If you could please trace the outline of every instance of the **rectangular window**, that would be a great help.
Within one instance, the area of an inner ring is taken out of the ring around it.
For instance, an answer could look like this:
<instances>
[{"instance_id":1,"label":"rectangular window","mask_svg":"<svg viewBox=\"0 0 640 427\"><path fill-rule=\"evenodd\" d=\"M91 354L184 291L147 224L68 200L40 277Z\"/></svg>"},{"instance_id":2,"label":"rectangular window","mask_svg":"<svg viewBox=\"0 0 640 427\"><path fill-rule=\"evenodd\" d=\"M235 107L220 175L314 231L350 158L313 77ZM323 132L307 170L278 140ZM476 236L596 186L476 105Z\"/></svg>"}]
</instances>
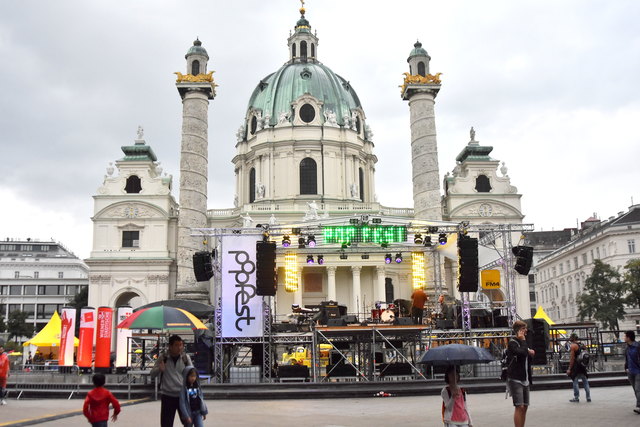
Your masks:
<instances>
[{"instance_id":1,"label":"rectangular window","mask_svg":"<svg viewBox=\"0 0 640 427\"><path fill-rule=\"evenodd\" d=\"M635 243L635 239L630 239L627 241L629 253L633 253L632 254L636 252Z\"/></svg>"},{"instance_id":2,"label":"rectangular window","mask_svg":"<svg viewBox=\"0 0 640 427\"><path fill-rule=\"evenodd\" d=\"M20 285L11 285L10 288L9 295L22 295L22 286Z\"/></svg>"},{"instance_id":3,"label":"rectangular window","mask_svg":"<svg viewBox=\"0 0 640 427\"><path fill-rule=\"evenodd\" d=\"M578 268L578 258L576 257L574 257L574 270L577 270Z\"/></svg>"},{"instance_id":4,"label":"rectangular window","mask_svg":"<svg viewBox=\"0 0 640 427\"><path fill-rule=\"evenodd\" d=\"M600 249L598 246L596 249L596 255L597 259L600 259Z\"/></svg>"},{"instance_id":5,"label":"rectangular window","mask_svg":"<svg viewBox=\"0 0 640 427\"><path fill-rule=\"evenodd\" d=\"M24 285L23 295L36 295L37 287L34 285L26 285L25 287Z\"/></svg>"},{"instance_id":6,"label":"rectangular window","mask_svg":"<svg viewBox=\"0 0 640 427\"><path fill-rule=\"evenodd\" d=\"M19 271L15 271L14 274L14 278L18 279L19 277L20 279L20 273Z\"/></svg>"},{"instance_id":7,"label":"rectangular window","mask_svg":"<svg viewBox=\"0 0 640 427\"><path fill-rule=\"evenodd\" d=\"M34 278L37 279L39 278L39 273L40 272L36 271L34 273Z\"/></svg>"},{"instance_id":8,"label":"rectangular window","mask_svg":"<svg viewBox=\"0 0 640 427\"><path fill-rule=\"evenodd\" d=\"M535 275L533 274L529 274L528 277L528 283L530 284L534 284L535 282Z\"/></svg>"},{"instance_id":9,"label":"rectangular window","mask_svg":"<svg viewBox=\"0 0 640 427\"><path fill-rule=\"evenodd\" d=\"M32 251L33 248L32 245L21 245L21 250L24 251Z\"/></svg>"},{"instance_id":10,"label":"rectangular window","mask_svg":"<svg viewBox=\"0 0 640 427\"><path fill-rule=\"evenodd\" d=\"M1 316L6 319L7 317L7 312L6 314L7 306L6 304L0 304L0 316Z\"/></svg>"},{"instance_id":11,"label":"rectangular window","mask_svg":"<svg viewBox=\"0 0 640 427\"><path fill-rule=\"evenodd\" d=\"M23 306L22 311L28 314L28 317L34 317L35 311L35 304L23 304Z\"/></svg>"},{"instance_id":12,"label":"rectangular window","mask_svg":"<svg viewBox=\"0 0 640 427\"><path fill-rule=\"evenodd\" d=\"M8 313L10 314L17 311L20 311L20 304L9 304L8 306L9 308Z\"/></svg>"},{"instance_id":13,"label":"rectangular window","mask_svg":"<svg viewBox=\"0 0 640 427\"><path fill-rule=\"evenodd\" d=\"M139 247L139 231L123 231L122 238L122 247L126 247L135 248Z\"/></svg>"},{"instance_id":14,"label":"rectangular window","mask_svg":"<svg viewBox=\"0 0 640 427\"><path fill-rule=\"evenodd\" d=\"M564 272L564 265L565 264L561 263L559 265L559 269L561 276Z\"/></svg>"},{"instance_id":15,"label":"rectangular window","mask_svg":"<svg viewBox=\"0 0 640 427\"><path fill-rule=\"evenodd\" d=\"M592 263L595 258L594 257L594 253L592 248L590 251L590 256Z\"/></svg>"},{"instance_id":16,"label":"rectangular window","mask_svg":"<svg viewBox=\"0 0 640 427\"><path fill-rule=\"evenodd\" d=\"M78 293L78 286L76 285L68 285L70 286L66 286L66 295L74 296L75 295Z\"/></svg>"},{"instance_id":17,"label":"rectangular window","mask_svg":"<svg viewBox=\"0 0 640 427\"><path fill-rule=\"evenodd\" d=\"M9 290L7 285L4 285L0 286L0 295L8 295Z\"/></svg>"},{"instance_id":18,"label":"rectangular window","mask_svg":"<svg viewBox=\"0 0 640 427\"><path fill-rule=\"evenodd\" d=\"M583 266L587 265L588 261L587 260L587 255L585 252L583 255L582 253L582 258Z\"/></svg>"},{"instance_id":19,"label":"rectangular window","mask_svg":"<svg viewBox=\"0 0 640 427\"><path fill-rule=\"evenodd\" d=\"M62 272L58 272L58 278L60 279L64 278L64 273Z\"/></svg>"},{"instance_id":20,"label":"rectangular window","mask_svg":"<svg viewBox=\"0 0 640 427\"><path fill-rule=\"evenodd\" d=\"M2 244L4 245L0 245L0 250L5 251L15 251L16 249L16 245L10 244Z\"/></svg>"},{"instance_id":21,"label":"rectangular window","mask_svg":"<svg viewBox=\"0 0 640 427\"><path fill-rule=\"evenodd\" d=\"M556 276L556 267L552 267L552 277L555 278Z\"/></svg>"},{"instance_id":22,"label":"rectangular window","mask_svg":"<svg viewBox=\"0 0 640 427\"><path fill-rule=\"evenodd\" d=\"M37 295L45 295L46 287L43 285L39 285L37 288Z\"/></svg>"}]
</instances>

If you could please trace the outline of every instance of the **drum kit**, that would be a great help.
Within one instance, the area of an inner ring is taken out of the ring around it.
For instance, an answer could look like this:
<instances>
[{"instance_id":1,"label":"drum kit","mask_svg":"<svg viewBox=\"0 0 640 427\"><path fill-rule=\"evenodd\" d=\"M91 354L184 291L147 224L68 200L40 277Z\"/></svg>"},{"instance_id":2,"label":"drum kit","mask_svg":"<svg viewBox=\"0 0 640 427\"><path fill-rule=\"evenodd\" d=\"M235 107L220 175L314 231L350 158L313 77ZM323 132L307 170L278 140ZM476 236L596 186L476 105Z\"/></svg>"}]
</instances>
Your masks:
<instances>
[{"instance_id":1,"label":"drum kit","mask_svg":"<svg viewBox=\"0 0 640 427\"><path fill-rule=\"evenodd\" d=\"M396 305L392 303L387 304L382 302L377 302L374 309L371 310L371 317L372 321L382 323L389 324L393 323L396 317Z\"/></svg>"}]
</instances>

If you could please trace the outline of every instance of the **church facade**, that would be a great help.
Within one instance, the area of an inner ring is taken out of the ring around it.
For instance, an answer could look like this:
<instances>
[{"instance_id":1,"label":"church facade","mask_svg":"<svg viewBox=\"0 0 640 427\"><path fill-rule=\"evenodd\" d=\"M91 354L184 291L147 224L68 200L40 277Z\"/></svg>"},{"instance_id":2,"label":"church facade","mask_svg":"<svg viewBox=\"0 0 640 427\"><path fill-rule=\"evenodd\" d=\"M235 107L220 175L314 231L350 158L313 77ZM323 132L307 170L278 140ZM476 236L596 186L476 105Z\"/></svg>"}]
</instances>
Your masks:
<instances>
[{"instance_id":1,"label":"church facade","mask_svg":"<svg viewBox=\"0 0 640 427\"><path fill-rule=\"evenodd\" d=\"M470 141L456 160L455 170L445 175L443 196L439 169L434 101L442 85L438 74L429 74L430 56L418 41L408 55L408 68L402 89L402 100L408 101L411 132L411 158L414 207L397 208L385 206L376 199L375 180L376 158L372 134L365 110L351 84L320 61L317 38L303 10L288 41L287 61L280 69L260 79L251 95L243 122L236 134L236 153L233 159L236 194L232 207L211 209L207 208L208 104L215 96L215 83L208 67L209 55L198 39L186 54L186 74L178 73L176 85L183 105L179 203L172 196L173 176L162 173L158 160L140 131L133 144L122 147L125 156L109 168L95 199L93 251L86 261L90 268L90 306L130 304L136 306L163 299L182 298L215 303L215 281L196 282L191 258L196 251L213 250L227 234L261 230L277 243L278 282L275 313L282 316L291 311L291 304L312 305L331 299L347 306L349 313L366 314L380 301L409 300L415 287L423 287L433 298L438 292L457 296L455 237L458 224L522 224L520 197L500 162L489 157L492 147L480 146L472 129ZM326 230L341 234L348 225L401 231L398 236L337 238ZM528 289L517 291L518 309L523 317L529 317ZM296 271L295 289L285 287L286 271ZM438 235L452 236L449 242L439 246ZM294 263L294 269L285 270L285 263ZM195 230L213 230L199 236Z\"/></svg>"}]
</instances>

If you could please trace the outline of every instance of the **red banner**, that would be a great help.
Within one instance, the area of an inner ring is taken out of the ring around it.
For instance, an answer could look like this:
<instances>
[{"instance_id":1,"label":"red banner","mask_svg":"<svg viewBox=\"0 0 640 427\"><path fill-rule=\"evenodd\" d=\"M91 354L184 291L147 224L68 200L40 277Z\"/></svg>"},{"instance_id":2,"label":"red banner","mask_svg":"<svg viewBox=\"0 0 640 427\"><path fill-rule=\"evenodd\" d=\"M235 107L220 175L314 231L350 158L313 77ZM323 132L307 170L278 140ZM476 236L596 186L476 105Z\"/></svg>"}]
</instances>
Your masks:
<instances>
[{"instance_id":1,"label":"red banner","mask_svg":"<svg viewBox=\"0 0 640 427\"><path fill-rule=\"evenodd\" d=\"M73 355L74 357L75 322L76 312L76 308L63 308L61 318L60 349L58 359L58 366L73 366L74 362Z\"/></svg>"},{"instance_id":2,"label":"red banner","mask_svg":"<svg viewBox=\"0 0 640 427\"><path fill-rule=\"evenodd\" d=\"M93 347L94 335L96 323L96 313L94 307L82 307L80 314L79 345L77 353L77 366L84 368L90 368L92 364Z\"/></svg>"},{"instance_id":3,"label":"red banner","mask_svg":"<svg viewBox=\"0 0 640 427\"><path fill-rule=\"evenodd\" d=\"M109 307L99 307L97 314L96 350L95 353L95 368L110 368L110 362L111 344L113 324L113 309Z\"/></svg>"}]
</instances>

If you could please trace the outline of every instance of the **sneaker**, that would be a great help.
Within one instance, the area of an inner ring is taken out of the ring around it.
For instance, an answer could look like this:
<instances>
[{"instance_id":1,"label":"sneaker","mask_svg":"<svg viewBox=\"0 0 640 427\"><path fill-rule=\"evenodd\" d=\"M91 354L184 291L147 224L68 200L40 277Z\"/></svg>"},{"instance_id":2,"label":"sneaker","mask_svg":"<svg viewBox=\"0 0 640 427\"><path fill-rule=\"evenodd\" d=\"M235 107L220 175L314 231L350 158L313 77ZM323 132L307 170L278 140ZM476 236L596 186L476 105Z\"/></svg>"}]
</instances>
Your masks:
<instances>
[{"instance_id":1,"label":"sneaker","mask_svg":"<svg viewBox=\"0 0 640 427\"><path fill-rule=\"evenodd\" d=\"M587 398L586 400L587 402L591 402L592 401L591 398Z\"/></svg>"},{"instance_id":2,"label":"sneaker","mask_svg":"<svg viewBox=\"0 0 640 427\"><path fill-rule=\"evenodd\" d=\"M0 403L1 405L5 405L7 404L6 399L2 399L1 403Z\"/></svg>"},{"instance_id":3,"label":"sneaker","mask_svg":"<svg viewBox=\"0 0 640 427\"><path fill-rule=\"evenodd\" d=\"M570 400L568 401L570 402L577 403L579 402L579 398L574 398Z\"/></svg>"},{"instance_id":4,"label":"sneaker","mask_svg":"<svg viewBox=\"0 0 640 427\"><path fill-rule=\"evenodd\" d=\"M638 414L640 414L640 407L636 407L633 411Z\"/></svg>"}]
</instances>

